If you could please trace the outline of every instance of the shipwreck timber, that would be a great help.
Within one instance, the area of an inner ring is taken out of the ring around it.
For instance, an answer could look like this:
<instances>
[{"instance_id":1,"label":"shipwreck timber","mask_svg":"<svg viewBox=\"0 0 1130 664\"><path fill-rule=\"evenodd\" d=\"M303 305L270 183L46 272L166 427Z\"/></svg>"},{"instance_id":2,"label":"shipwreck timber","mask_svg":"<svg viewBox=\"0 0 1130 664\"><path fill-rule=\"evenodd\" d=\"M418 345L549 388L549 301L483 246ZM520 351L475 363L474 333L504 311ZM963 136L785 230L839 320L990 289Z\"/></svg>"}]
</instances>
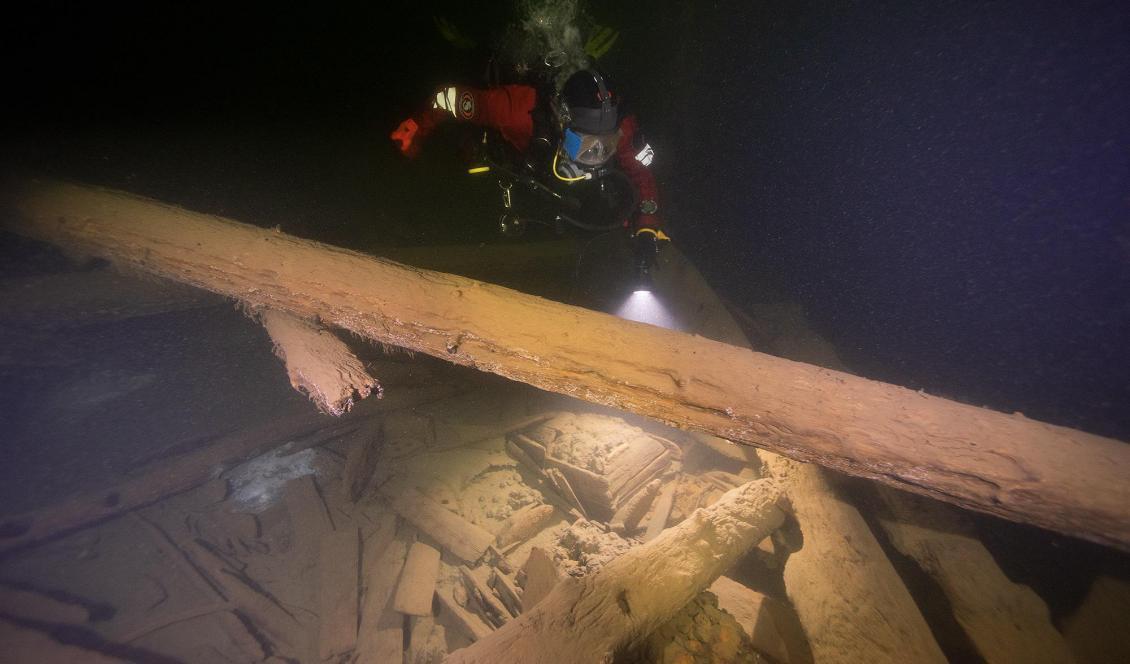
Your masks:
<instances>
[{"instance_id":1,"label":"shipwreck timber","mask_svg":"<svg viewBox=\"0 0 1130 664\"><path fill-rule=\"evenodd\" d=\"M549 301L469 279L409 267L118 192L63 183L19 181L7 184L4 197L13 231L245 301L340 327L372 340L432 355L553 391L644 415L679 427L696 429L991 514L1130 550L1130 448L1119 441L954 402L886 384L786 360Z\"/></svg>"}]
</instances>

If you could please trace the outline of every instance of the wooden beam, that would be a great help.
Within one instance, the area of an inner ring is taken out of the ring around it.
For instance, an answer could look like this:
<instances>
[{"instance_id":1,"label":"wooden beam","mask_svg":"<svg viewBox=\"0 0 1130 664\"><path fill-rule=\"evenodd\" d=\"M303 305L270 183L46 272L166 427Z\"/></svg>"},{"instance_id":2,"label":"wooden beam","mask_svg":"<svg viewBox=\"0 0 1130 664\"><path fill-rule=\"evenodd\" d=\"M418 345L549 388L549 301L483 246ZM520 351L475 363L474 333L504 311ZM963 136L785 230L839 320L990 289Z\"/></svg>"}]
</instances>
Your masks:
<instances>
[{"instance_id":1,"label":"wooden beam","mask_svg":"<svg viewBox=\"0 0 1130 664\"><path fill-rule=\"evenodd\" d=\"M448 654L447 664L498 664L536 662L583 663L612 661L613 654L647 636L710 585L747 550L782 524L785 514L776 506L782 492L774 480L757 480L726 493L715 505L699 510L649 543L630 549L589 576L565 578L529 610L468 647Z\"/></svg>"},{"instance_id":2,"label":"wooden beam","mask_svg":"<svg viewBox=\"0 0 1130 664\"><path fill-rule=\"evenodd\" d=\"M699 430L966 507L1130 550L1130 447L1119 441L947 400L887 384L787 360L550 301L465 278L423 270L114 191L71 184L21 180L8 183L3 196L9 227L18 232L261 306L269 306L347 329L361 336L494 373L541 388L647 416L674 426Z\"/></svg>"}]
</instances>

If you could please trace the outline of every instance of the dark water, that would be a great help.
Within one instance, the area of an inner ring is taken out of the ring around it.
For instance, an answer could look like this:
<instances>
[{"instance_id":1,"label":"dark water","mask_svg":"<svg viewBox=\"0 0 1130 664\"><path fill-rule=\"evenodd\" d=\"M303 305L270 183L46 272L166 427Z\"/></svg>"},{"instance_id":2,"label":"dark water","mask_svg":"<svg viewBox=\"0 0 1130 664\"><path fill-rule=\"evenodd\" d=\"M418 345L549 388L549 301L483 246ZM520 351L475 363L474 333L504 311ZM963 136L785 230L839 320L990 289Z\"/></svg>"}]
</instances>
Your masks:
<instances>
[{"instance_id":1,"label":"dark water","mask_svg":"<svg viewBox=\"0 0 1130 664\"><path fill-rule=\"evenodd\" d=\"M802 303L808 317L856 373L1130 441L1130 12L1122 2L1058 3L1016 1L989 3L667 3L590 11L592 18L621 30L603 65L616 76L657 151L656 169L670 233L724 296L740 307L776 300ZM182 7L119 4L29 9L4 23L5 94L4 167L127 189L184 206L358 249L405 244L493 243L495 192L463 176L454 136L441 136L419 161L407 165L394 154L385 135L441 82L478 81L482 51L458 52L440 37L431 18L442 13L485 44L509 12L502 2L488 14L467 4L443 3L386 8L370 2L336 6L271 4L252 10L205 3ZM3 408L24 414L20 427L5 431L5 453L40 468L60 463L42 441L66 439L64 478L105 460L82 456L80 437L116 434L136 447L153 435L189 436L203 421L221 431L280 409L306 407L289 389L270 351L233 310L177 312L137 329L137 348L118 348L112 326L86 330L78 344L98 356L49 386L85 412L52 421L47 403L31 403L9 380L40 386L37 374L8 366ZM2 276L13 278L75 268L49 250L4 237ZM1033 555L1015 575L1033 580L1050 578L1061 557ZM258 369L273 372L256 391L229 384ZM161 433L153 430L170 404L187 404ZM150 418L122 428L127 412L146 412ZM1006 531L1019 542L1044 541L1028 531ZM110 393L122 417L98 401ZM218 360L222 352L241 358L236 365ZM170 340L168 330L191 331Z\"/></svg>"},{"instance_id":2,"label":"dark water","mask_svg":"<svg viewBox=\"0 0 1130 664\"><path fill-rule=\"evenodd\" d=\"M1130 45L1127 10L1119 3L924 3L833 3L661 3L646 11L590 9L591 18L622 31L606 60L658 150L657 168L671 232L727 297L740 304L771 298L796 300L851 366L864 374L959 399L1124 438L1130 437L1130 298L1127 182L1130 178ZM12 70L7 86L9 162L112 185L345 245L490 240L492 194L472 187L441 148L407 169L395 161L383 136L441 81L479 78L483 51L457 51L440 37L431 16L445 15L482 45L499 32L510 11L504 2L488 12L455 2L389 9L368 5L231 10L206 4L169 10L137 5L35 11L5 26ZM484 208L483 220L447 221L469 201Z\"/></svg>"}]
</instances>

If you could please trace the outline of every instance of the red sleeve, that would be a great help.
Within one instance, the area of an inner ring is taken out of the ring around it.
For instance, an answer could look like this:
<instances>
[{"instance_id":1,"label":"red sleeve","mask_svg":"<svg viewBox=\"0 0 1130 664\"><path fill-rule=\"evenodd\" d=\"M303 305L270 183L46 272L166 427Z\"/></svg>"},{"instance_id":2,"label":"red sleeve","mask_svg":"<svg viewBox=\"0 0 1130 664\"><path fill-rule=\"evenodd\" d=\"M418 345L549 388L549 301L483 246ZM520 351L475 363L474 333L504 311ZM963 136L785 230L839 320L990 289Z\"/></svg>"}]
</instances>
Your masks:
<instances>
[{"instance_id":1,"label":"red sleeve","mask_svg":"<svg viewBox=\"0 0 1130 664\"><path fill-rule=\"evenodd\" d=\"M423 140L440 122L454 120L497 129L503 137L521 151L526 151L532 136L533 128L532 111L536 103L536 91L532 86L518 85L506 85L485 89L457 86L442 87L429 102L429 108L414 118L419 126L418 137Z\"/></svg>"},{"instance_id":2,"label":"red sleeve","mask_svg":"<svg viewBox=\"0 0 1130 664\"><path fill-rule=\"evenodd\" d=\"M618 163L634 186L640 201L650 200L659 203L657 186L653 174L637 157L644 145L637 145L638 135L638 121L634 115L628 115L622 120L620 128L621 133L620 146L616 154ZM660 214L639 214L635 222L635 228L652 228L659 229L662 225Z\"/></svg>"}]
</instances>

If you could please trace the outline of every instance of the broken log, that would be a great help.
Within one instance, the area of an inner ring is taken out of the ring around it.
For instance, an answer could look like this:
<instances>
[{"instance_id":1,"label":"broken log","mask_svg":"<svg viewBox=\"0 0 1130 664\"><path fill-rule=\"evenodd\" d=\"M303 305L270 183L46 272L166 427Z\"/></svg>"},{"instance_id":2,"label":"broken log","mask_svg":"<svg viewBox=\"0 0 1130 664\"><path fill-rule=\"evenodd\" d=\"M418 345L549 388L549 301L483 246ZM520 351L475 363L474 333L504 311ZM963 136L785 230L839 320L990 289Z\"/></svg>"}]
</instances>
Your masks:
<instances>
[{"instance_id":1,"label":"broken log","mask_svg":"<svg viewBox=\"0 0 1130 664\"><path fill-rule=\"evenodd\" d=\"M15 180L4 189L8 226L17 232L239 299L253 306L269 306L336 325L370 339L439 357L554 391L644 415L675 426L701 430L970 508L1130 550L1130 447L1119 441L934 397L918 392L548 301L472 280L413 268L114 191L63 183Z\"/></svg>"},{"instance_id":2,"label":"broken log","mask_svg":"<svg viewBox=\"0 0 1130 664\"><path fill-rule=\"evenodd\" d=\"M382 387L368 372L363 364L341 340L328 330L315 323L275 309L265 308L258 312L259 319L273 342L275 354L284 362L291 385L297 391L308 396L320 411L337 417L352 409L355 394L358 399L365 399L374 391L379 399L382 394Z\"/></svg>"},{"instance_id":3,"label":"broken log","mask_svg":"<svg viewBox=\"0 0 1130 664\"><path fill-rule=\"evenodd\" d=\"M588 577L571 577L557 584L547 597L517 619L510 621L490 636L449 655L447 664L553 662L561 664L611 661L612 654L643 639L705 589L746 550L781 525L785 516L776 505L781 493L777 484L772 480L758 480L733 490L711 507L696 511L692 516L647 544L631 549Z\"/></svg>"}]
</instances>

